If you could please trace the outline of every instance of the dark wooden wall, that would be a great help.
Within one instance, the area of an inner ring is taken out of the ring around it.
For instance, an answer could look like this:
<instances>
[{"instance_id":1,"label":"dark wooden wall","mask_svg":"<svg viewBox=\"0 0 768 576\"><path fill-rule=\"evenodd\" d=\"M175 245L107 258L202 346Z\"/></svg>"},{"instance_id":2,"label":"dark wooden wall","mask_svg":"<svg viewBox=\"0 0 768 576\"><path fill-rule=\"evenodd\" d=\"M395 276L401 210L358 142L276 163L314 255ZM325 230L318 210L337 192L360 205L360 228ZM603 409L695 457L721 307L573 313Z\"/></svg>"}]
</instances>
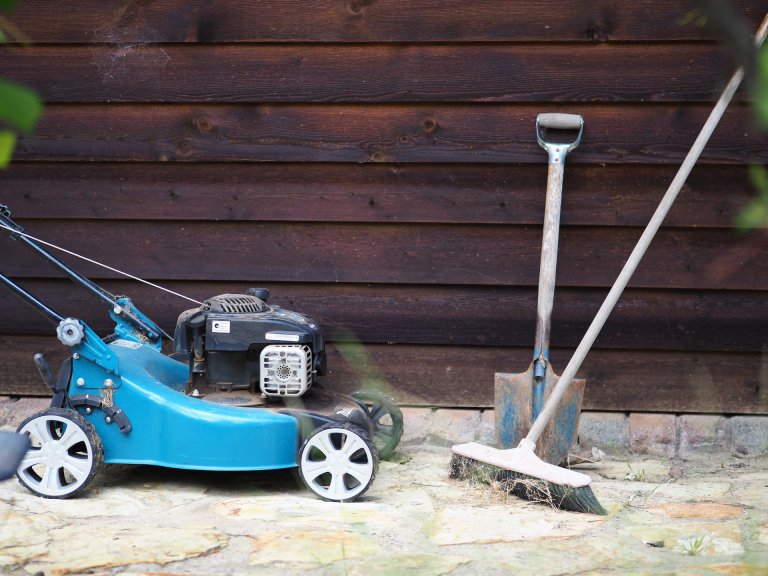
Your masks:
<instances>
[{"instance_id":1,"label":"dark wooden wall","mask_svg":"<svg viewBox=\"0 0 768 576\"><path fill-rule=\"evenodd\" d=\"M534 119L539 111L581 113L586 125L583 144L568 158L552 338L554 367L561 372L670 181L734 67L728 53L708 30L683 22L693 6L687 2L427 0L408 3L397 0L158 0L150 2L105 0L21 1L12 20L35 41L31 47L4 47L0 75L36 87L48 104L37 130L22 140L11 168L0 174L0 199L30 233L199 299L256 285L272 289L273 302L314 314L330 341L333 384L348 390L362 377L384 378L399 401L415 405L491 406L494 371L523 372L531 358L547 157L535 142ZM586 407L597 410L768 413L768 238L765 231L741 233L733 220L754 193L746 165L768 161L767 139L755 129L745 93L732 104L642 265L583 367L587 380ZM45 394L30 358L39 349L61 359L63 352L46 321L8 292L0 290L0 394ZM9 239L1 239L2 270L64 314L80 316L101 332L109 329L105 310ZM79 262L76 266L114 292L129 293L144 311L168 329L188 303ZM734 5L755 30L766 3L742 0ZM355 361L341 353L361 350L342 344L352 338L365 345Z\"/></svg>"}]
</instances>

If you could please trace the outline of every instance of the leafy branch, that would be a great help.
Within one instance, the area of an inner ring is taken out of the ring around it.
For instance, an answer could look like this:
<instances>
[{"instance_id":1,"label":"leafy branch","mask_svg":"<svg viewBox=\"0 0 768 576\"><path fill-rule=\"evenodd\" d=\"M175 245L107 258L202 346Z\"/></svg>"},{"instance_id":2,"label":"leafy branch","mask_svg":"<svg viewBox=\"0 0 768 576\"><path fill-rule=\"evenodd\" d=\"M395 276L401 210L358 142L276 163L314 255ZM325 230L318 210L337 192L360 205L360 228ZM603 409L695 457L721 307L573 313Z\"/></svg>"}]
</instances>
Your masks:
<instances>
[{"instance_id":1,"label":"leafy branch","mask_svg":"<svg viewBox=\"0 0 768 576\"><path fill-rule=\"evenodd\" d=\"M43 111L43 104L36 92L22 85L6 80L0 79L0 169L7 168L17 144L18 135L30 133L34 128ZM28 44L29 40L13 23L0 13L0 42L5 44L10 43ZM13 9L15 5L15 0L0 0L0 9L7 10Z\"/></svg>"}]
</instances>

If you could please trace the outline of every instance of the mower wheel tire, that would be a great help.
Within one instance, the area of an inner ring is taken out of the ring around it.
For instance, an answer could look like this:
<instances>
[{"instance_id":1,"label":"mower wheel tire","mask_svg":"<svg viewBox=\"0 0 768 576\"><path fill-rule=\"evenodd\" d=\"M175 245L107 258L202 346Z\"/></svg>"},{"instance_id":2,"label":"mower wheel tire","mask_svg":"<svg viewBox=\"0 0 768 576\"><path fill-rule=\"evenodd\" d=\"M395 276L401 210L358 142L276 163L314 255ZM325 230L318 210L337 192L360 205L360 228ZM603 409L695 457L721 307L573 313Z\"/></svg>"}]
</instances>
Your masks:
<instances>
[{"instance_id":1,"label":"mower wheel tire","mask_svg":"<svg viewBox=\"0 0 768 576\"><path fill-rule=\"evenodd\" d=\"M17 471L17 476L21 484L37 495L46 498L70 498L85 489L103 463L103 450L101 442L92 424L75 410L59 408L50 408L28 418L21 423L17 431L30 439L30 447Z\"/></svg>"},{"instance_id":2,"label":"mower wheel tire","mask_svg":"<svg viewBox=\"0 0 768 576\"><path fill-rule=\"evenodd\" d=\"M353 500L365 493L374 480L378 467L378 456L375 446L363 429L351 423L330 423L317 428L305 441L298 453L299 474L304 484L317 495L326 500L339 502Z\"/></svg>"},{"instance_id":3,"label":"mower wheel tire","mask_svg":"<svg viewBox=\"0 0 768 576\"><path fill-rule=\"evenodd\" d=\"M351 393L352 397L366 404L373 425L374 441L380 459L387 459L394 453L401 439L403 432L403 414L393 399L381 393L374 391L363 390Z\"/></svg>"}]
</instances>

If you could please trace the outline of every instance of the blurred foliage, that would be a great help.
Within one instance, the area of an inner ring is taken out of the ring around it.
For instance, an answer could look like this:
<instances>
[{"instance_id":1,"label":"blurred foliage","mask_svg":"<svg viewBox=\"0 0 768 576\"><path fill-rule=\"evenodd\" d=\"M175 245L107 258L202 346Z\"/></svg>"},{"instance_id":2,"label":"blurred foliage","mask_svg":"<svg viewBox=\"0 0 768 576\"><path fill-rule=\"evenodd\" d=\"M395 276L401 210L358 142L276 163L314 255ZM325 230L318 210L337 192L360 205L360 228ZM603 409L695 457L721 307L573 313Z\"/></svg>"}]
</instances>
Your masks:
<instances>
[{"instance_id":1,"label":"blurred foliage","mask_svg":"<svg viewBox=\"0 0 768 576\"><path fill-rule=\"evenodd\" d=\"M686 17L687 23L709 26L719 37L731 54L737 65L744 68L747 89L751 92L755 125L762 130L768 130L768 47L755 48L753 33L729 0L695 0L696 8ZM742 211L737 218L735 224L744 231L768 226L768 171L764 165L755 164L749 167L751 180L756 190L756 196Z\"/></svg>"},{"instance_id":2,"label":"blurred foliage","mask_svg":"<svg viewBox=\"0 0 768 576\"><path fill-rule=\"evenodd\" d=\"M768 223L768 171L763 165L750 165L750 171L751 179L757 191L757 197L750 202L740 213L737 217L736 224L741 230L749 230L766 226Z\"/></svg>"},{"instance_id":3,"label":"blurred foliage","mask_svg":"<svg viewBox=\"0 0 768 576\"><path fill-rule=\"evenodd\" d=\"M764 165L755 164L750 167L751 179L757 191L757 197L750 202L742 211L737 218L737 225L741 228L746 230L764 227L768 227L768 170ZM768 48L764 45L758 53L756 79L754 85L754 93L753 104L757 124L764 130L768 130Z\"/></svg>"},{"instance_id":4,"label":"blurred foliage","mask_svg":"<svg viewBox=\"0 0 768 576\"><path fill-rule=\"evenodd\" d=\"M768 47L763 46L758 55L757 62L757 78L755 83L754 96L754 104L757 119L762 129L768 130Z\"/></svg>"},{"instance_id":5,"label":"blurred foliage","mask_svg":"<svg viewBox=\"0 0 768 576\"><path fill-rule=\"evenodd\" d=\"M700 28L706 26L708 19L707 15L699 8L694 8L688 12L676 22L681 26L685 26L692 25Z\"/></svg>"},{"instance_id":6,"label":"blurred foliage","mask_svg":"<svg viewBox=\"0 0 768 576\"><path fill-rule=\"evenodd\" d=\"M21 85L5 80L0 79L0 169L7 168L16 147L18 135L31 132L42 114L43 104L36 92ZM9 43L28 44L30 40L9 20L0 14L0 43ZM15 0L0 0L0 9L7 11L13 9L15 5Z\"/></svg>"},{"instance_id":7,"label":"blurred foliage","mask_svg":"<svg viewBox=\"0 0 768 576\"><path fill-rule=\"evenodd\" d=\"M745 19L729 0L695 0L696 7L692 13L699 16L693 20L698 25L703 24L718 36L736 65L744 68L746 77L746 84L750 87L754 85L756 54L753 37L754 31L750 27Z\"/></svg>"},{"instance_id":8,"label":"blurred foliage","mask_svg":"<svg viewBox=\"0 0 768 576\"><path fill-rule=\"evenodd\" d=\"M377 392L389 395L392 394L390 385L387 380L370 357L363 343L350 331L343 330L335 344L336 348L344 359L355 371L358 375L360 383L359 388L360 390Z\"/></svg>"},{"instance_id":9,"label":"blurred foliage","mask_svg":"<svg viewBox=\"0 0 768 576\"><path fill-rule=\"evenodd\" d=\"M742 210L737 219L737 225L745 230L768 227L768 171L764 165L756 164L750 166L751 179L758 195ZM758 126L765 131L768 130L768 49L764 45L759 52L757 60L756 75L753 92L753 106L755 114L755 120Z\"/></svg>"}]
</instances>

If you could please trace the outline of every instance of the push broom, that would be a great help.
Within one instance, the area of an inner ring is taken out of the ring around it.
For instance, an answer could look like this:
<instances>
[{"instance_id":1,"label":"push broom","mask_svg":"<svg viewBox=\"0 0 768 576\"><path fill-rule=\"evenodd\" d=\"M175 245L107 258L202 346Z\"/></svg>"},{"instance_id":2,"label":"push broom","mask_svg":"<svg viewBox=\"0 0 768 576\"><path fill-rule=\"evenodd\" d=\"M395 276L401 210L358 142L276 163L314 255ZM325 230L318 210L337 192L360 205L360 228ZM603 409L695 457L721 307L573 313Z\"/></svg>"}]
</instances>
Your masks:
<instances>
[{"instance_id":1,"label":"push broom","mask_svg":"<svg viewBox=\"0 0 768 576\"><path fill-rule=\"evenodd\" d=\"M660 203L577 348L527 435L516 448L498 449L473 442L452 446L451 478L478 477L497 482L505 489L524 499L548 502L559 509L603 515L607 513L595 496L590 486L591 479L588 475L547 463L535 455L536 444L546 426L552 418L586 356L644 255L744 77L744 68L739 68L727 84ZM767 14L755 37L755 45L759 48L765 39L768 22Z\"/></svg>"}]
</instances>

